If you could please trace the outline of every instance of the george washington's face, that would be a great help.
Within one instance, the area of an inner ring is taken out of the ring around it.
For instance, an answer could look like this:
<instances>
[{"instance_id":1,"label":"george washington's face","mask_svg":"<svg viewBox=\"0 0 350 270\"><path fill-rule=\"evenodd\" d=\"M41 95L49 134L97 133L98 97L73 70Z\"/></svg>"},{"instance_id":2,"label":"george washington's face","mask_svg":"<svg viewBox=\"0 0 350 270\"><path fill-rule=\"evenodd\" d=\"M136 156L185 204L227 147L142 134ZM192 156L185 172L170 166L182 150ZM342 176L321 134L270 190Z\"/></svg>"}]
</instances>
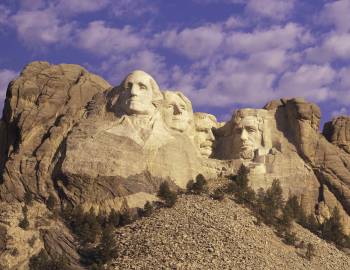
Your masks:
<instances>
[{"instance_id":1,"label":"george washington's face","mask_svg":"<svg viewBox=\"0 0 350 270\"><path fill-rule=\"evenodd\" d=\"M191 111L188 110L187 105L181 97L175 93L167 92L164 96L163 114L164 120L168 127L177 131L183 132L188 129L192 116Z\"/></svg>"},{"instance_id":2,"label":"george washington's face","mask_svg":"<svg viewBox=\"0 0 350 270\"><path fill-rule=\"evenodd\" d=\"M152 103L153 94L151 82L151 76L144 72L140 71L135 71L126 78L124 82L124 90L122 94L123 103L125 111L129 114L136 114L149 115L153 113L155 109L154 105Z\"/></svg>"},{"instance_id":3,"label":"george washington's face","mask_svg":"<svg viewBox=\"0 0 350 270\"><path fill-rule=\"evenodd\" d=\"M238 149L241 158L246 159L252 159L254 156L254 151L262 147L262 134L259 128L259 123L257 117L253 116L245 116L238 121L234 123L234 139L233 144L235 149Z\"/></svg>"}]
</instances>

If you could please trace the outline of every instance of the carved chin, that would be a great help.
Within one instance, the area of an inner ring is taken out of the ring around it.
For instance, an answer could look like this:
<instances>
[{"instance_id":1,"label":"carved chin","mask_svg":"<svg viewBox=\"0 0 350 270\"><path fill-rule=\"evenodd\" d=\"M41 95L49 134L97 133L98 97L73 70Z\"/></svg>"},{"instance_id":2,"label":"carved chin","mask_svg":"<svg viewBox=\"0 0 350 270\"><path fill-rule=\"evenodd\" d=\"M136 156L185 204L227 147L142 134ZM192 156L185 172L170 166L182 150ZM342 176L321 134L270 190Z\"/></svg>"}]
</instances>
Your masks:
<instances>
[{"instance_id":1,"label":"carved chin","mask_svg":"<svg viewBox=\"0 0 350 270\"><path fill-rule=\"evenodd\" d=\"M131 102L128 107L128 111L133 114L151 114L152 112L152 107L146 106L143 105L138 102Z\"/></svg>"},{"instance_id":2,"label":"carved chin","mask_svg":"<svg viewBox=\"0 0 350 270\"><path fill-rule=\"evenodd\" d=\"M186 129L186 125L182 123L175 123L177 124L173 124L172 123L171 128L177 131L182 132Z\"/></svg>"},{"instance_id":3,"label":"carved chin","mask_svg":"<svg viewBox=\"0 0 350 270\"><path fill-rule=\"evenodd\" d=\"M254 157L254 151L250 150L247 150L240 152L240 158L243 159L252 160Z\"/></svg>"},{"instance_id":4,"label":"carved chin","mask_svg":"<svg viewBox=\"0 0 350 270\"><path fill-rule=\"evenodd\" d=\"M200 154L204 157L209 157L212 153L212 148L210 147L202 147L204 148L200 148Z\"/></svg>"}]
</instances>

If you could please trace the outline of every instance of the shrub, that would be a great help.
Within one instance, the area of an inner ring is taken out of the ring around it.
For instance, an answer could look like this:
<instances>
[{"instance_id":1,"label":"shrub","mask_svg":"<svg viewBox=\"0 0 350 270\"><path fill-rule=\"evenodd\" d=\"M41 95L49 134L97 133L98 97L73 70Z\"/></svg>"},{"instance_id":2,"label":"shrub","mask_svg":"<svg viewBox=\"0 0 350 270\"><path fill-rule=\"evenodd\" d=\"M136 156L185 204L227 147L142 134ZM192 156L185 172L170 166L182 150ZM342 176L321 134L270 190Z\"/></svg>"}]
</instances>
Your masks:
<instances>
[{"instance_id":1,"label":"shrub","mask_svg":"<svg viewBox=\"0 0 350 270\"><path fill-rule=\"evenodd\" d=\"M198 174L196 178L196 182L192 184L191 191L196 194L200 194L208 191L207 181L203 175L202 174Z\"/></svg>"},{"instance_id":2,"label":"shrub","mask_svg":"<svg viewBox=\"0 0 350 270\"><path fill-rule=\"evenodd\" d=\"M308 243L306 250L305 258L306 257L310 262L311 260L315 255L315 248L312 243Z\"/></svg>"},{"instance_id":3,"label":"shrub","mask_svg":"<svg viewBox=\"0 0 350 270\"><path fill-rule=\"evenodd\" d=\"M153 204L148 201L147 201L144 206L143 210L142 211L142 216L148 217L153 213L154 209Z\"/></svg>"},{"instance_id":4,"label":"shrub","mask_svg":"<svg viewBox=\"0 0 350 270\"><path fill-rule=\"evenodd\" d=\"M165 206L167 207L171 207L175 204L177 199L177 195L176 192L170 190L170 188L168 182L164 182L162 183L161 183L158 194L159 197L165 201Z\"/></svg>"},{"instance_id":5,"label":"shrub","mask_svg":"<svg viewBox=\"0 0 350 270\"><path fill-rule=\"evenodd\" d=\"M68 270L70 269L68 263L68 261L65 256L62 255L56 258L51 259L48 255L46 251L42 248L41 250L38 254L31 257L29 261L29 269L32 270L48 270L46 269L55 270Z\"/></svg>"},{"instance_id":6,"label":"shrub","mask_svg":"<svg viewBox=\"0 0 350 270\"><path fill-rule=\"evenodd\" d=\"M284 233L283 238L284 242L288 245L292 245L295 246L297 240L298 240L296 236L296 233L293 232L289 229L287 229Z\"/></svg>"},{"instance_id":7,"label":"shrub","mask_svg":"<svg viewBox=\"0 0 350 270\"><path fill-rule=\"evenodd\" d=\"M322 224L322 238L326 240L331 241L338 245L342 245L345 238L345 234L344 233L342 224L340 222L340 214L339 210L336 206L333 210L331 217Z\"/></svg>"},{"instance_id":8,"label":"shrub","mask_svg":"<svg viewBox=\"0 0 350 270\"><path fill-rule=\"evenodd\" d=\"M120 224L120 214L118 213L113 209L112 209L109 215L108 219L108 223L114 226L115 227L119 226Z\"/></svg>"},{"instance_id":9,"label":"shrub","mask_svg":"<svg viewBox=\"0 0 350 270\"><path fill-rule=\"evenodd\" d=\"M120 218L120 225L123 226L127 225L133 222L133 215L132 217L131 213L129 209L125 209L123 213L121 213Z\"/></svg>"},{"instance_id":10,"label":"shrub","mask_svg":"<svg viewBox=\"0 0 350 270\"><path fill-rule=\"evenodd\" d=\"M225 195L222 189L218 188L216 189L215 189L213 193L212 192L211 197L212 199L221 201L223 200Z\"/></svg>"},{"instance_id":11,"label":"shrub","mask_svg":"<svg viewBox=\"0 0 350 270\"><path fill-rule=\"evenodd\" d=\"M5 250L7 245L7 231L6 227L0 225L0 255L1 253L1 252Z\"/></svg>"},{"instance_id":12,"label":"shrub","mask_svg":"<svg viewBox=\"0 0 350 270\"><path fill-rule=\"evenodd\" d=\"M24 196L24 200L25 204L31 206L33 202L33 196L31 192L27 191Z\"/></svg>"},{"instance_id":13,"label":"shrub","mask_svg":"<svg viewBox=\"0 0 350 270\"><path fill-rule=\"evenodd\" d=\"M28 218L26 213L25 213L23 218L19 223L19 227L20 227L25 230L26 230L28 229L30 224L29 223Z\"/></svg>"},{"instance_id":14,"label":"shrub","mask_svg":"<svg viewBox=\"0 0 350 270\"><path fill-rule=\"evenodd\" d=\"M111 226L105 226L107 227L103 230L101 239L100 244L98 247L99 256L102 263L106 263L112 259L116 258L117 255L116 244L114 237L113 231L113 227Z\"/></svg>"}]
</instances>

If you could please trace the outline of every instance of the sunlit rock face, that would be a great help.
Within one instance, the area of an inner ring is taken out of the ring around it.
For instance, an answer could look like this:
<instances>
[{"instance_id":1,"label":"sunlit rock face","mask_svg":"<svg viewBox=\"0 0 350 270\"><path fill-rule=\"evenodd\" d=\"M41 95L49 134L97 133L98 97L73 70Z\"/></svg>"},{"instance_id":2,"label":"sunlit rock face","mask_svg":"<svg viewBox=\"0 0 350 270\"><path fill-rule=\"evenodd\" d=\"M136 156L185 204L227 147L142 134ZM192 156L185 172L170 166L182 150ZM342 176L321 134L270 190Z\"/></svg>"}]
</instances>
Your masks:
<instances>
[{"instance_id":1,"label":"sunlit rock face","mask_svg":"<svg viewBox=\"0 0 350 270\"><path fill-rule=\"evenodd\" d=\"M131 207L142 207L146 201L155 201L160 182L167 180L173 188L183 188L200 173L210 178L236 173L241 163L248 168L250 184L255 190L269 187L274 179L280 179L285 199L292 195L296 195L307 212L315 214L320 220L325 219L334 206L341 208L342 221L349 232L350 194L350 157L347 146L349 141L348 130L348 118L336 118L324 133L327 139L319 133L321 112L316 105L299 98L275 100L269 103L262 109L240 109L233 114L231 120L225 123L218 123L214 115L192 111L192 102L179 91L161 91L155 79L144 71L137 70L128 74L118 86L113 87L101 78L76 65L51 65L45 62L36 62L27 66L19 77L10 84L7 93L3 118L0 122L0 201L23 201L24 192L29 191L39 200L44 202L51 193L62 204L83 205L86 210L92 208L103 211L118 209L126 203Z\"/></svg>"},{"instance_id":2,"label":"sunlit rock face","mask_svg":"<svg viewBox=\"0 0 350 270\"><path fill-rule=\"evenodd\" d=\"M328 141L342 149L347 153L350 154L350 117L346 116L340 116L335 118L331 121L326 123L323 130L323 134L326 138Z\"/></svg>"},{"instance_id":3,"label":"sunlit rock face","mask_svg":"<svg viewBox=\"0 0 350 270\"><path fill-rule=\"evenodd\" d=\"M194 115L195 131L195 142L197 146L202 157L208 157L212 155L213 151L215 145L214 144L215 138L213 133L213 129L217 127L217 122L216 117L210 114L204 113L195 113Z\"/></svg>"}]
</instances>

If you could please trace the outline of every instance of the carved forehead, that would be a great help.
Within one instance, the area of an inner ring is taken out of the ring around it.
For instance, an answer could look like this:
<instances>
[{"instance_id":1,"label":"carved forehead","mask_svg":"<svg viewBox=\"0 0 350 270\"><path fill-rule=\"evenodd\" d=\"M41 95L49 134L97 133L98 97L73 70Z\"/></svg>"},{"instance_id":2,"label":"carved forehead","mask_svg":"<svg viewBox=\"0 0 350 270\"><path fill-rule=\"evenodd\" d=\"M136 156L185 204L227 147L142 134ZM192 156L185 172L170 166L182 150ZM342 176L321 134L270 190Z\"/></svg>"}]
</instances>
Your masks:
<instances>
[{"instance_id":1,"label":"carved forehead","mask_svg":"<svg viewBox=\"0 0 350 270\"><path fill-rule=\"evenodd\" d=\"M217 125L217 121L215 116L210 114L204 113L195 113L194 116L195 124L196 128L209 128L216 127Z\"/></svg>"},{"instance_id":2,"label":"carved forehead","mask_svg":"<svg viewBox=\"0 0 350 270\"><path fill-rule=\"evenodd\" d=\"M149 74L145 72L140 70L136 70L131 73L125 78L125 82L142 82L146 84L151 84L151 80L155 80Z\"/></svg>"},{"instance_id":3,"label":"carved forehead","mask_svg":"<svg viewBox=\"0 0 350 270\"><path fill-rule=\"evenodd\" d=\"M239 122L237 122L237 126L242 127L257 127L258 129L260 122L258 118L254 116L247 116L243 118L240 118Z\"/></svg>"},{"instance_id":4,"label":"carved forehead","mask_svg":"<svg viewBox=\"0 0 350 270\"><path fill-rule=\"evenodd\" d=\"M189 99L180 92L176 91L165 91L164 90L163 95L165 102L170 103L180 104L185 105L187 111L192 112L192 105Z\"/></svg>"}]
</instances>

